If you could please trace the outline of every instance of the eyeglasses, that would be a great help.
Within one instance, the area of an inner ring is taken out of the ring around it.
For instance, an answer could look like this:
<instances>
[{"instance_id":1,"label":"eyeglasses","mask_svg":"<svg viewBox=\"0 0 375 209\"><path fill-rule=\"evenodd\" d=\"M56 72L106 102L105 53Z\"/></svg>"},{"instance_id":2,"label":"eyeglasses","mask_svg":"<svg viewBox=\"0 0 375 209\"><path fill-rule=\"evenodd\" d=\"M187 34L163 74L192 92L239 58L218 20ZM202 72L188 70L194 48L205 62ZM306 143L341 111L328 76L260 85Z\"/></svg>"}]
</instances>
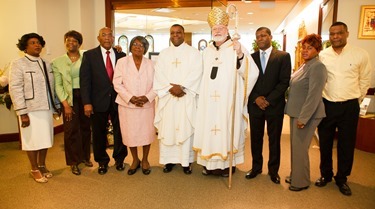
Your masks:
<instances>
[{"instance_id":1,"label":"eyeglasses","mask_svg":"<svg viewBox=\"0 0 375 209\"><path fill-rule=\"evenodd\" d=\"M133 43L133 46L138 47L144 47L144 45L142 44L137 43Z\"/></svg>"}]
</instances>

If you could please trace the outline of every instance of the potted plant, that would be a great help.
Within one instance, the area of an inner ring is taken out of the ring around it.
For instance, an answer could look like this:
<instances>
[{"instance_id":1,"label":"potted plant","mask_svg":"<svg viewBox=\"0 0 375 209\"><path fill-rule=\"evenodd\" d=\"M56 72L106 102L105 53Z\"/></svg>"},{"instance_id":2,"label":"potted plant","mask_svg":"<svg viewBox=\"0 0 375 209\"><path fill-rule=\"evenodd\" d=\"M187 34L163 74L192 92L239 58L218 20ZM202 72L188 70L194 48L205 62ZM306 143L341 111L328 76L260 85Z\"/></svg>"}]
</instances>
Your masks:
<instances>
[{"instance_id":1,"label":"potted plant","mask_svg":"<svg viewBox=\"0 0 375 209\"><path fill-rule=\"evenodd\" d=\"M271 46L275 49L280 49L281 47L281 46L277 41L273 40L271 42ZM253 47L254 52L259 50L258 46L257 45L256 40L254 40L252 44L252 49Z\"/></svg>"},{"instance_id":2,"label":"potted plant","mask_svg":"<svg viewBox=\"0 0 375 209\"><path fill-rule=\"evenodd\" d=\"M8 86L8 78L7 73L9 66L9 64L5 66L3 70L0 69L0 105L4 105L10 110L12 103L9 93Z\"/></svg>"}]
</instances>

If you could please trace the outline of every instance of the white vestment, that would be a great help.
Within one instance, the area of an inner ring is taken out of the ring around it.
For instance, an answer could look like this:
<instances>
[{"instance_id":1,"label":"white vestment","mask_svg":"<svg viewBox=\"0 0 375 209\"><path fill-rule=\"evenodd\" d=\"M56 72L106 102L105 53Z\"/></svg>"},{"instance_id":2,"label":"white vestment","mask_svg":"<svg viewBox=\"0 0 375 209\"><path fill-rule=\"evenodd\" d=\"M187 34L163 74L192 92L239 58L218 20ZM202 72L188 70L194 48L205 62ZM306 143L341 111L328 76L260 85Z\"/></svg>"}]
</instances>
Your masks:
<instances>
[{"instance_id":1,"label":"white vestment","mask_svg":"<svg viewBox=\"0 0 375 209\"><path fill-rule=\"evenodd\" d=\"M244 144L246 131L248 124L248 118L247 103L249 95L258 78L259 71L253 59L245 53L240 69L236 70L237 56L233 48L233 42L228 40L217 49L212 44L204 50L203 54L204 70L201 83L196 122L195 137L193 145L193 149L198 152L197 163L204 166L209 170L222 169L228 168L232 134L232 119L233 107L235 107L234 122L234 139L233 148L234 154L233 161L233 165L244 163ZM236 86L235 106L233 106L233 102L234 86ZM215 76L215 67L217 67L217 72Z\"/></svg>"},{"instance_id":2,"label":"white vestment","mask_svg":"<svg viewBox=\"0 0 375 209\"><path fill-rule=\"evenodd\" d=\"M177 47L171 46L160 53L157 60L155 68L154 90L159 96L155 117L154 124L158 131L158 135L160 150L160 157L159 161L161 164L174 163L178 163L185 167L194 161L194 152L192 148L194 130L194 126L197 104L199 86L202 75L202 60L201 55L198 50L184 43ZM181 85L184 89L185 95L179 98L170 94L169 90L172 86L171 83Z\"/></svg>"}]
</instances>

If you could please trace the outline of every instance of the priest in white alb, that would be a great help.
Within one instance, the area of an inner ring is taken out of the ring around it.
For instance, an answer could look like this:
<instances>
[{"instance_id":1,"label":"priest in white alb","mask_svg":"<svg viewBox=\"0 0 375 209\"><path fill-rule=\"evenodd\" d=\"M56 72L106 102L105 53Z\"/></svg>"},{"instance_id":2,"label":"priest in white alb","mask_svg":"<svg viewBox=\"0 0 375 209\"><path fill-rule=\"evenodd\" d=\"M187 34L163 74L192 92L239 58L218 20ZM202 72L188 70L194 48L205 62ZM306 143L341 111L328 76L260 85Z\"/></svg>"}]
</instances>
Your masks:
<instances>
[{"instance_id":1,"label":"priest in white alb","mask_svg":"<svg viewBox=\"0 0 375 209\"><path fill-rule=\"evenodd\" d=\"M194 142L193 149L198 152L197 163L203 166L203 175L213 174L220 175L225 177L229 176L230 156L232 133L232 128L234 134L233 141L233 152L234 154L232 164L233 168L231 172L235 172L235 166L244 162L244 144L246 132L248 125L247 100L250 93L257 80L259 70L251 57L242 45L236 40L232 40L228 31L228 27L229 17L225 12L217 8L213 8L209 14L208 18L208 22L211 28L213 41L203 52L203 68L204 70L200 89ZM235 125L232 127L232 119Z\"/></svg>"},{"instance_id":2,"label":"priest in white alb","mask_svg":"<svg viewBox=\"0 0 375 209\"><path fill-rule=\"evenodd\" d=\"M194 162L194 152L192 149L195 127L194 126L197 106L198 92L202 74L202 59L199 51L184 42L184 28L180 25L176 24L170 27L170 40L173 45L161 51L158 57L155 67L154 91L156 92L159 98L157 105L154 124L158 131L160 155L159 163L164 165L163 172L169 173L176 164L181 164L185 174L192 174L191 163Z\"/></svg>"}]
</instances>

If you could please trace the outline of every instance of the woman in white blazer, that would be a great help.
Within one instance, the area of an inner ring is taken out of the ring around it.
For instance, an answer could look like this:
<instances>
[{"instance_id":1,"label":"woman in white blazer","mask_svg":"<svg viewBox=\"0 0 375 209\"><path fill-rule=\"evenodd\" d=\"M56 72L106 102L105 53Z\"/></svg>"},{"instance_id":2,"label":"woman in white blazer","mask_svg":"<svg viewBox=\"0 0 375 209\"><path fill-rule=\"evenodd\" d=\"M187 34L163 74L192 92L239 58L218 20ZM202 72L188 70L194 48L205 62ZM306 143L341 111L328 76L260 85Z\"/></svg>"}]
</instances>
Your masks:
<instances>
[{"instance_id":1,"label":"woman in white blazer","mask_svg":"<svg viewBox=\"0 0 375 209\"><path fill-rule=\"evenodd\" d=\"M30 33L22 36L19 40L17 46L20 50L25 52L25 56L12 62L9 78L9 90L16 114L18 115L20 128L20 133L22 145L22 150L26 151L31 165L31 175L36 182L43 183L49 182L47 178L52 177L52 173L46 168L45 161L48 148L52 147L53 143L53 121L52 114L59 111L58 102L55 98L54 83L54 79L50 64L44 60L40 58L40 54L45 44L43 37L35 33Z\"/></svg>"},{"instance_id":2,"label":"woman in white blazer","mask_svg":"<svg viewBox=\"0 0 375 209\"><path fill-rule=\"evenodd\" d=\"M286 178L286 182L291 184L288 190L295 191L300 191L308 188L310 184L310 167L308 151L315 129L325 115L324 105L322 99L322 91L325 85L327 77L327 73L326 68L322 62L318 59L318 55L322 48L322 44L321 37L316 34L307 35L301 42L302 46L301 56L304 60L304 62L300 68L291 76L289 93L285 109L285 113L290 116L291 159L291 171L290 178Z\"/></svg>"}]
</instances>

